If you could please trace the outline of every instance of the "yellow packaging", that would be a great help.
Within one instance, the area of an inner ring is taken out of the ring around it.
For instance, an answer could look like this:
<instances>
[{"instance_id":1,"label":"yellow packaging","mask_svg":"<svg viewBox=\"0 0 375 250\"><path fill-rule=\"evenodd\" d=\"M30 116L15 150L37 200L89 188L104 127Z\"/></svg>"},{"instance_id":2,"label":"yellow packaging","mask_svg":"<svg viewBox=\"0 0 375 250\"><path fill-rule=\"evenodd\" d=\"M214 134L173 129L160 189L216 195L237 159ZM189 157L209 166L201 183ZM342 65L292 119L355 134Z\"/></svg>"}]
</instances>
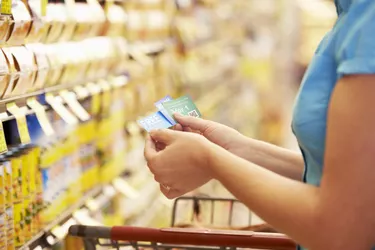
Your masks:
<instances>
[{"instance_id":1,"label":"yellow packaging","mask_svg":"<svg viewBox=\"0 0 375 250\"><path fill-rule=\"evenodd\" d=\"M23 246L24 242L25 244L24 231L24 207L23 202L16 202L18 203L14 203L14 229L15 235L14 240L14 244L16 248Z\"/></svg>"},{"instance_id":2,"label":"yellow packaging","mask_svg":"<svg viewBox=\"0 0 375 250\"><path fill-rule=\"evenodd\" d=\"M6 215L5 211L0 213L0 249L2 250L6 250L7 248L7 240L6 227L5 222L6 224Z\"/></svg>"},{"instance_id":3,"label":"yellow packaging","mask_svg":"<svg viewBox=\"0 0 375 250\"><path fill-rule=\"evenodd\" d=\"M3 164L1 162L0 169L0 249L6 249L6 224L5 226L6 218L6 211L5 202L6 204L5 197L6 188L5 183L5 168Z\"/></svg>"},{"instance_id":4,"label":"yellow packaging","mask_svg":"<svg viewBox=\"0 0 375 250\"><path fill-rule=\"evenodd\" d=\"M6 209L6 214L5 218L6 222L5 221L6 227L6 234L7 250L14 250L15 248L14 240L15 236L14 223L14 211L13 205Z\"/></svg>"},{"instance_id":5,"label":"yellow packaging","mask_svg":"<svg viewBox=\"0 0 375 250\"><path fill-rule=\"evenodd\" d=\"M13 250L14 248L14 226L13 205L13 180L12 169L10 161L6 160L3 164L5 172L4 173L4 177L5 183L4 181L5 189L5 205L6 209L5 220L5 225L7 246L7 250Z\"/></svg>"},{"instance_id":6,"label":"yellow packaging","mask_svg":"<svg viewBox=\"0 0 375 250\"><path fill-rule=\"evenodd\" d=\"M30 183L31 175L31 170L32 160L30 156L29 150L28 150L21 156L22 162L22 193L23 197L24 213L24 237L26 242L32 238L32 228L31 230L32 216L33 210L31 199L31 181Z\"/></svg>"},{"instance_id":7,"label":"yellow packaging","mask_svg":"<svg viewBox=\"0 0 375 250\"><path fill-rule=\"evenodd\" d=\"M31 23L31 17L25 4L20 0L13 0L12 3L12 18L10 32L8 38L6 42L7 44L12 46L21 45L25 43L25 39L27 36L30 29Z\"/></svg>"},{"instance_id":8,"label":"yellow packaging","mask_svg":"<svg viewBox=\"0 0 375 250\"><path fill-rule=\"evenodd\" d=\"M29 171L30 175L29 182L30 192L31 214L31 223L30 221L31 226L30 227L31 231L31 235L35 235L37 232L36 218L36 214L38 213L37 209L37 205L36 198L37 198L36 181L38 173L38 166L37 157L35 153L36 149L32 148L31 148L28 153L29 163Z\"/></svg>"},{"instance_id":9,"label":"yellow packaging","mask_svg":"<svg viewBox=\"0 0 375 250\"><path fill-rule=\"evenodd\" d=\"M32 186L31 187L32 191L35 187L35 189L34 208L34 216L33 220L34 230L33 228L34 234L42 230L43 224L43 222L41 216L41 212L43 208L43 189L42 176L41 172L39 168L39 162L41 151L41 150L38 146L37 148L33 148L32 152L33 160L33 171L35 174L35 185L34 187L34 180L32 179L31 178L31 182Z\"/></svg>"},{"instance_id":10,"label":"yellow packaging","mask_svg":"<svg viewBox=\"0 0 375 250\"><path fill-rule=\"evenodd\" d=\"M24 243L24 207L23 202L22 183L23 179L22 178L22 160L20 156L15 157L11 158L11 163L13 178L12 177L13 189L13 210L14 222L13 220L15 234L14 241L15 247L21 247Z\"/></svg>"},{"instance_id":11,"label":"yellow packaging","mask_svg":"<svg viewBox=\"0 0 375 250\"><path fill-rule=\"evenodd\" d=\"M12 157L11 159L12 177L13 199L13 203L21 203L22 201L22 161L20 157Z\"/></svg>"}]
</instances>

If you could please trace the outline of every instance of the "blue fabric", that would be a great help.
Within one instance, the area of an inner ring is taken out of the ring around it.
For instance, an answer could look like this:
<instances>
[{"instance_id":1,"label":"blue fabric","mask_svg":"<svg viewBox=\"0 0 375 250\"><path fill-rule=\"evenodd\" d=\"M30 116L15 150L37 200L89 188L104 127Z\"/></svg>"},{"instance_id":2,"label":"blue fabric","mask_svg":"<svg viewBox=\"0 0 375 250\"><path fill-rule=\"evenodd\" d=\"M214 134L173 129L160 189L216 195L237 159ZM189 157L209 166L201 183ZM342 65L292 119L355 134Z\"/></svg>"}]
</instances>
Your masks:
<instances>
[{"instance_id":1,"label":"blue fabric","mask_svg":"<svg viewBox=\"0 0 375 250\"><path fill-rule=\"evenodd\" d=\"M334 27L323 39L318 48L312 61L308 68L303 80L296 100L292 125L293 130L298 140L305 162L305 169L303 177L304 182L314 185L319 186L322 177L325 146L327 115L327 111L332 92L338 80L345 75L356 74L375 74L375 0L335 0L338 16L337 22Z\"/></svg>"}]
</instances>

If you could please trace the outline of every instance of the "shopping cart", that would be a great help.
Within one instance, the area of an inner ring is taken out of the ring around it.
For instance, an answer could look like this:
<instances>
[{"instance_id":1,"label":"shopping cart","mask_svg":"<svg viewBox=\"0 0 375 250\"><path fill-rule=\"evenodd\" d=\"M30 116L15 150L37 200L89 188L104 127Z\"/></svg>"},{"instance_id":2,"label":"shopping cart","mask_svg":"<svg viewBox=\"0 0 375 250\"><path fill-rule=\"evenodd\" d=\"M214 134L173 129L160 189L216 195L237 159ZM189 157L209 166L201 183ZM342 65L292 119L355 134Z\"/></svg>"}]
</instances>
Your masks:
<instances>
[{"instance_id":1,"label":"shopping cart","mask_svg":"<svg viewBox=\"0 0 375 250\"><path fill-rule=\"evenodd\" d=\"M192 201L193 210L192 221L201 213L201 209L204 203L208 202L212 205L211 214L214 214L214 208L216 203L221 203L226 202L230 204L230 214L229 218L232 218L234 204L240 203L239 201L232 199L215 198L205 197L182 197L175 200L173 208L172 219L172 227L161 229L141 227L117 226L113 227L109 227L77 225L71 226L69 230L69 235L83 238L85 250L89 250L104 249L134 249L138 250L145 249L161 249L165 250L186 249L200 249L209 250L219 249L217 250L252 249L281 250L291 250L296 248L296 244L289 238L283 234L275 233L256 232L247 230L224 230L208 228L190 228L182 227L176 223L177 212L179 203ZM232 219L229 219L228 225L231 225ZM211 216L212 222L215 216Z\"/></svg>"}]
</instances>

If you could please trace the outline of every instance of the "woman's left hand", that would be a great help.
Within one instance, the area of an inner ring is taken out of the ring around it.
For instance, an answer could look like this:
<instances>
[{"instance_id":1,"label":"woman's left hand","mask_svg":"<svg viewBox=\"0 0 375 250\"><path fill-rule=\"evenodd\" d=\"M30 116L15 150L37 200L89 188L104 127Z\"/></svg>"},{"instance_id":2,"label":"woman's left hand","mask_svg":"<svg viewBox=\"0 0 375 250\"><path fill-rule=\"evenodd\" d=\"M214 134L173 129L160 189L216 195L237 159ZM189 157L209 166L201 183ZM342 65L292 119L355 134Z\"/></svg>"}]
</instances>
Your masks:
<instances>
[{"instance_id":1,"label":"woman's left hand","mask_svg":"<svg viewBox=\"0 0 375 250\"><path fill-rule=\"evenodd\" d=\"M148 167L155 177L155 179L160 185L161 190L167 198L172 199L185 194L203 185L212 179L209 169L210 158L215 145L202 136L194 133L188 133L167 129L152 131L147 139L144 152Z\"/></svg>"}]
</instances>

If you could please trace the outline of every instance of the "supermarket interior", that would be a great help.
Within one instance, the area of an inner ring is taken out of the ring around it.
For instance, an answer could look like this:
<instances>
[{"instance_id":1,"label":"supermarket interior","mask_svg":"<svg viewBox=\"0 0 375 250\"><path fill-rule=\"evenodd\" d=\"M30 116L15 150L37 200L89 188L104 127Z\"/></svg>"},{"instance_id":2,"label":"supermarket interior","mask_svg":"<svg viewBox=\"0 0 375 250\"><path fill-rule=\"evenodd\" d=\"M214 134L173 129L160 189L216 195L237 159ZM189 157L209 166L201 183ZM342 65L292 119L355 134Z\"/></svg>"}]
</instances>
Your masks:
<instances>
[{"instance_id":1,"label":"supermarket interior","mask_svg":"<svg viewBox=\"0 0 375 250\"><path fill-rule=\"evenodd\" d=\"M0 41L0 162L0 249L27 249L80 250L86 247L81 239L68 236L68 230L71 225L113 226L119 225L159 228L194 224L194 220L207 224L214 223L223 227L229 222L234 226L258 225L264 223L243 205L232 200L233 196L218 182L213 181L178 201L165 198L146 165L144 157L144 143L147 132L138 121L156 112L155 102L167 96L174 98L190 96L203 118L229 125L248 136L293 149L298 149L291 130L291 113L295 96L304 73L319 41L335 22L337 15L333 1L315 0L104 0L1 0ZM121 249L107 247L97 249Z\"/></svg>"}]
</instances>

